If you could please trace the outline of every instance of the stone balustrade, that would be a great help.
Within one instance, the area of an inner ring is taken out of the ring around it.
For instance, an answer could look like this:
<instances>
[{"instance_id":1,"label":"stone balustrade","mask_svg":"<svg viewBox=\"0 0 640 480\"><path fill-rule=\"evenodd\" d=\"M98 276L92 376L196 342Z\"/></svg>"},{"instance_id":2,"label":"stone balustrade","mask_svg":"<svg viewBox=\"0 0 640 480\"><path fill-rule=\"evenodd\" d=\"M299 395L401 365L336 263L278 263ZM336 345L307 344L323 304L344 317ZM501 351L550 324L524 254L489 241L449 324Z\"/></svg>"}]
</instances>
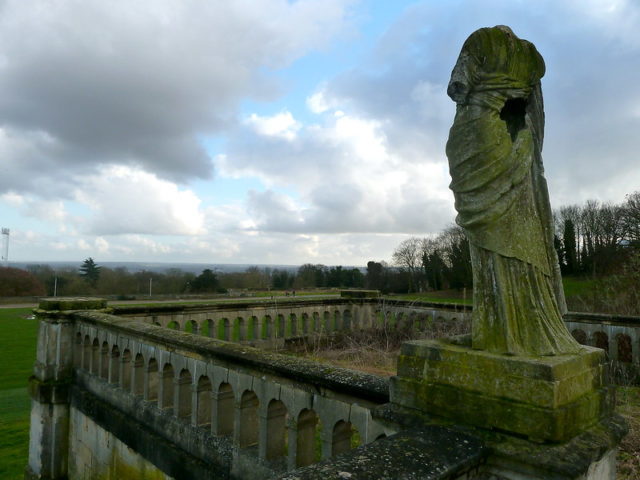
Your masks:
<instances>
[{"instance_id":1,"label":"stone balustrade","mask_svg":"<svg viewBox=\"0 0 640 480\"><path fill-rule=\"evenodd\" d=\"M263 347L283 346L287 339L314 334L321 334L344 330L365 329L382 325L414 329L418 332L428 329L434 322L463 320L470 321L472 308L466 305L382 299L367 299L346 301L342 299L272 303L268 302L251 302L236 304L215 304L191 306L174 305L166 307L116 307L114 313L120 316L229 341L244 342ZM640 365L640 317L570 312L564 318L569 330L580 343L604 349L610 360L623 364Z\"/></svg>"},{"instance_id":2,"label":"stone balustrade","mask_svg":"<svg viewBox=\"0 0 640 480\"><path fill-rule=\"evenodd\" d=\"M565 321L569 330L580 344L602 348L607 354L610 360L618 364L627 364L640 367L640 317L570 312L565 317Z\"/></svg>"},{"instance_id":3,"label":"stone balustrade","mask_svg":"<svg viewBox=\"0 0 640 480\"><path fill-rule=\"evenodd\" d=\"M330 299L332 300L273 302L246 302L233 304L223 303L199 305L177 305L145 307L114 307L114 314L121 317L228 341L247 342L257 346L268 347L282 346L287 339L314 334L326 334L338 331L366 329L378 326L386 326L425 330L435 321L470 319L470 309L459 305L372 299L354 300Z\"/></svg>"},{"instance_id":4,"label":"stone balustrade","mask_svg":"<svg viewBox=\"0 0 640 480\"><path fill-rule=\"evenodd\" d=\"M252 478L267 478L275 472L304 466L346 451L357 445L369 443L392 433L371 418L371 408L388 400L388 381L379 377L326 366L305 360L257 350L248 346L233 344L166 328L132 319L97 313L79 313L73 316L75 326L73 359L77 386L128 415L160 437L173 442L206 463L225 466L240 476L252 471ZM212 442L219 446L213 451L207 451L207 445ZM76 462L82 461L82 456L75 455ZM221 457L220 452L231 452Z\"/></svg>"}]
</instances>

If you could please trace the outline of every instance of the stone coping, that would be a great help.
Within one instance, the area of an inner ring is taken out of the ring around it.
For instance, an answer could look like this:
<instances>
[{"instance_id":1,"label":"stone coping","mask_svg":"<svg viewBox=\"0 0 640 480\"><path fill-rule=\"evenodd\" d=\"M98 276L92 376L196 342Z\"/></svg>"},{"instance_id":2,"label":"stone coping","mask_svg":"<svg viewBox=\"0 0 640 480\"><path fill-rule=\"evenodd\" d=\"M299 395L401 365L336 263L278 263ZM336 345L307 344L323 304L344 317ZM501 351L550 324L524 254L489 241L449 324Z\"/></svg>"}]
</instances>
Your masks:
<instances>
[{"instance_id":1,"label":"stone coping","mask_svg":"<svg viewBox=\"0 0 640 480\"><path fill-rule=\"evenodd\" d=\"M487 448L487 463L491 465L508 463L512 469L522 472L537 471L538 477L525 476L522 478L574 479L581 478L588 470L592 463L602 458L608 451L617 448L621 440L628 432L629 427L625 419L618 414L611 414L567 441L558 443L536 443L498 431L463 425L415 410L406 408L389 402L378 407L372 411L374 419L406 429L414 428L418 425L440 425L474 438Z\"/></svg>"},{"instance_id":2,"label":"stone coping","mask_svg":"<svg viewBox=\"0 0 640 480\"><path fill-rule=\"evenodd\" d=\"M245 310L252 309L280 308L284 309L291 308L306 307L316 305L339 305L359 303L358 304L368 303L371 299L354 299L336 298L314 299L283 299L273 300L266 298L262 300L231 301L193 304L172 303L154 305L132 306L112 306L115 315L140 314L145 314L150 315L156 313L183 313L205 311Z\"/></svg>"},{"instance_id":3,"label":"stone coping","mask_svg":"<svg viewBox=\"0 0 640 480\"><path fill-rule=\"evenodd\" d=\"M601 324L627 324L631 326L640 326L640 316L617 315L611 314L576 312L569 312L564 317L565 321L587 322Z\"/></svg>"},{"instance_id":4,"label":"stone coping","mask_svg":"<svg viewBox=\"0 0 640 480\"><path fill-rule=\"evenodd\" d=\"M334 479L367 480L375 479L380 480L440 480L457 478L467 472L475 470L480 466L489 451L479 439L455 430L435 425L428 425L418 428L414 427L310 466L297 469L283 476L273 477L285 480L327 480Z\"/></svg>"},{"instance_id":5,"label":"stone coping","mask_svg":"<svg viewBox=\"0 0 640 480\"><path fill-rule=\"evenodd\" d=\"M144 313L151 314L155 312L164 313L218 310L243 310L253 308L266 308L272 306L287 308L295 308L321 304L326 305L339 305L347 303L352 303L376 305L384 305L392 307L407 307L430 308L460 312L471 312L474 308L470 305L441 302L431 302L404 300L384 297L374 298L346 298L315 299L280 299L276 302L269 299L261 300L250 300L238 302L223 302L190 304L159 304L155 306L113 306L114 314L127 314ZM581 312L569 312L563 316L565 321L589 322L604 324L627 324L631 326L640 326L640 316L634 316Z\"/></svg>"},{"instance_id":6,"label":"stone coping","mask_svg":"<svg viewBox=\"0 0 640 480\"><path fill-rule=\"evenodd\" d=\"M77 320L91 324L148 342L159 344L170 350L179 350L200 355L205 359L212 359L227 363L231 363L301 382L362 398L374 403L383 403L389 400L389 382L388 378L338 367L331 366L305 359L267 351L241 344L228 342L186 332L168 329L153 324L143 323L112 315L96 312L78 312L72 316Z\"/></svg>"},{"instance_id":7,"label":"stone coping","mask_svg":"<svg viewBox=\"0 0 640 480\"><path fill-rule=\"evenodd\" d=\"M280 299L276 301L266 298L262 300L250 300L234 302L220 302L189 304L176 303L138 306L112 306L115 315L135 314L174 313L220 310L245 310L253 308L263 309L276 307L285 309L311 306L316 305L342 305L347 304L370 305L383 305L393 307L412 307L433 308L460 312L471 311L472 306L449 303L426 302L392 299L383 297L375 298L343 298L307 299Z\"/></svg>"},{"instance_id":8,"label":"stone coping","mask_svg":"<svg viewBox=\"0 0 640 480\"><path fill-rule=\"evenodd\" d=\"M107 308L107 301L108 300L96 297L48 297L40 299L38 310L50 312L61 311L94 310Z\"/></svg>"}]
</instances>

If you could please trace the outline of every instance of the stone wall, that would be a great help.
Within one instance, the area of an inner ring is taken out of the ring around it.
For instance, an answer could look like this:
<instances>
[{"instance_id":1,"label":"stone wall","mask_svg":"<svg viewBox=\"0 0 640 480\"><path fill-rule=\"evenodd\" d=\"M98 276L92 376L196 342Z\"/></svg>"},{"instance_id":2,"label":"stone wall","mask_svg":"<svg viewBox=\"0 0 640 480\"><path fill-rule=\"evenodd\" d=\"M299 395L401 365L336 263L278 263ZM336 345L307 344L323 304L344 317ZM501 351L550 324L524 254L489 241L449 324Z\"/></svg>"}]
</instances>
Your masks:
<instances>
[{"instance_id":1,"label":"stone wall","mask_svg":"<svg viewBox=\"0 0 640 480\"><path fill-rule=\"evenodd\" d=\"M316 363L161 327L155 325L98 313L79 313L75 315L74 350L75 386L124 413L127 417L207 464L242 477L241 471L251 472L252 478L267 478L276 472L303 466L348 450L358 443L366 444L394 432L373 420L370 409L388 400L388 385L386 380L366 374L324 366Z\"/></svg>"},{"instance_id":2,"label":"stone wall","mask_svg":"<svg viewBox=\"0 0 640 480\"><path fill-rule=\"evenodd\" d=\"M69 440L70 447L68 472L69 478L90 478L98 480L109 479L136 478L143 480L163 480L171 478L159 469L139 453L120 440L113 432L104 428L93 419L77 408L71 408Z\"/></svg>"}]
</instances>

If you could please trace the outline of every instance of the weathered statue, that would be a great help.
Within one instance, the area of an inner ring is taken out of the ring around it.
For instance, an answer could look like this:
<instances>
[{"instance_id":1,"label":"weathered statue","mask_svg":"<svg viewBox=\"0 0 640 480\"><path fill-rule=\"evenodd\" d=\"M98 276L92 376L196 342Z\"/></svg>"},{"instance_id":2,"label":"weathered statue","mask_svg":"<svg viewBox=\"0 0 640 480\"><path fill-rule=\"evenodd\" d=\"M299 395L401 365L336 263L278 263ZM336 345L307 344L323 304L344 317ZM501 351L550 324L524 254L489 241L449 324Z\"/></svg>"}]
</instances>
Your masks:
<instances>
[{"instance_id":1,"label":"weathered statue","mask_svg":"<svg viewBox=\"0 0 640 480\"><path fill-rule=\"evenodd\" d=\"M562 319L566 309L557 258L553 245L553 224L541 154L544 124L543 104L540 81L545 72L544 61L533 44L516 36L508 27L499 26L477 30L466 40L452 73L447 93L458 105L447 146L458 224L464 228L470 241L474 284L474 306L472 336L472 348L513 355L553 355L577 352L581 348L567 330Z\"/></svg>"}]
</instances>

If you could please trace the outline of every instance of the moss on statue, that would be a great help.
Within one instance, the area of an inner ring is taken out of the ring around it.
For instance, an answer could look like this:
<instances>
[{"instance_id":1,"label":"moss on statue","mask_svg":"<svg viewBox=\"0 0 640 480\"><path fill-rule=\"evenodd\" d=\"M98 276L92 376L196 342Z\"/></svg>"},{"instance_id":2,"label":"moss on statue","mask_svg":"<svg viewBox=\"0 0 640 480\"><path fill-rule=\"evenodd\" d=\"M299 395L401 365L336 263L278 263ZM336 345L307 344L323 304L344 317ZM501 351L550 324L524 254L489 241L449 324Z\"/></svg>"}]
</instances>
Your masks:
<instances>
[{"instance_id":1,"label":"moss on statue","mask_svg":"<svg viewBox=\"0 0 640 480\"><path fill-rule=\"evenodd\" d=\"M448 93L458 106L447 147L458 224L463 227L470 241L474 286L474 305L472 334L473 348L514 355L555 355L579 352L580 347L564 326L562 315L566 309L556 255L553 245L553 225L541 155L544 119L540 81L545 72L544 61L532 43L518 38L507 26L476 30L466 41L451 76Z\"/></svg>"}]
</instances>

